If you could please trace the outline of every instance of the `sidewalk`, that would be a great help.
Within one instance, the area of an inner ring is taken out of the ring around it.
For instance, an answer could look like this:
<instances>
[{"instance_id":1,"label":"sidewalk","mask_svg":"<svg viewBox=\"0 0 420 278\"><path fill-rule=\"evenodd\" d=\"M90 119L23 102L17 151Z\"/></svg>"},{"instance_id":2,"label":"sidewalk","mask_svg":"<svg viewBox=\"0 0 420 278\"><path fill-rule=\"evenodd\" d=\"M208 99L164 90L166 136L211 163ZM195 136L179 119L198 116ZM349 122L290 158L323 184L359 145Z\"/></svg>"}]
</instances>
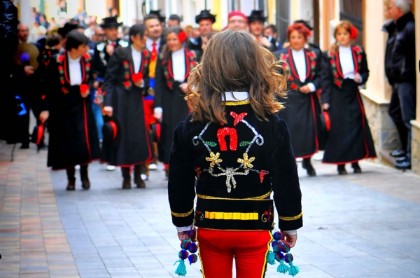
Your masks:
<instances>
[{"instance_id":1,"label":"sidewalk","mask_svg":"<svg viewBox=\"0 0 420 278\"><path fill-rule=\"evenodd\" d=\"M92 186L90 191L81 190L80 179L76 180L76 192L65 191L66 179L64 171L51 171L46 166L46 151L36 152L34 145L28 150L15 149L15 162L10 162L10 151L12 146L0 142L0 255L0 277L95 277L148 277L152 278L175 277L173 265L180 249L175 230L171 223L166 184L163 170L153 171L145 189L121 190L121 171L108 172L100 163L93 163L89 169ZM296 277L420 277L420 177L409 172L403 173L394 169L369 162L360 163L364 174L359 175L337 176L335 167L314 161L318 176L309 178L299 165L300 179L303 194L304 226L299 232L299 240L292 252L302 272ZM200 263L187 267L187 277L200 277ZM268 266L267 277L289 277L275 272L277 266Z\"/></svg>"}]
</instances>

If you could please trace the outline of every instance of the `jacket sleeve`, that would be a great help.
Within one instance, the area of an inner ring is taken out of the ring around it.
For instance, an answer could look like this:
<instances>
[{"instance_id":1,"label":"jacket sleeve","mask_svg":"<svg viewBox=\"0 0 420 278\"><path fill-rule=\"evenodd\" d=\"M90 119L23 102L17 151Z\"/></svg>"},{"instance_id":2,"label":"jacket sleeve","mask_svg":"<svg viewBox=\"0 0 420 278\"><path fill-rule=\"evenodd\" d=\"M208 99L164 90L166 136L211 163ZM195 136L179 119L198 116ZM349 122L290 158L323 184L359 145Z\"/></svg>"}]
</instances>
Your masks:
<instances>
[{"instance_id":1,"label":"jacket sleeve","mask_svg":"<svg viewBox=\"0 0 420 278\"><path fill-rule=\"evenodd\" d=\"M309 83L312 83L315 87L316 91L314 93L320 89L322 88L321 83L321 74L323 70L322 63L322 54L321 52L314 49L310 50L316 55L316 63L314 79Z\"/></svg>"},{"instance_id":2,"label":"jacket sleeve","mask_svg":"<svg viewBox=\"0 0 420 278\"><path fill-rule=\"evenodd\" d=\"M187 131L188 119L183 122L180 122L176 128L174 135L172 148L170 155L168 183L168 193L173 225L179 227L189 226L193 224L194 218L195 181L195 176L193 164L192 141L187 138Z\"/></svg>"},{"instance_id":3,"label":"jacket sleeve","mask_svg":"<svg viewBox=\"0 0 420 278\"><path fill-rule=\"evenodd\" d=\"M333 79L331 67L330 60L327 53L323 53L321 61L322 65L321 76L321 85L322 89L321 98L321 102L322 104L326 103L330 104L331 91L333 87Z\"/></svg>"},{"instance_id":4,"label":"jacket sleeve","mask_svg":"<svg viewBox=\"0 0 420 278\"><path fill-rule=\"evenodd\" d=\"M162 97L166 88L166 82L164 74L164 71L162 63L162 59L159 57L156 64L155 88L155 94L154 107L161 107L162 109Z\"/></svg>"},{"instance_id":5,"label":"jacket sleeve","mask_svg":"<svg viewBox=\"0 0 420 278\"><path fill-rule=\"evenodd\" d=\"M103 87L103 91L105 92L104 101L104 106L112 106L112 96L114 89L114 88L117 84L118 80L118 77L123 70L122 65L121 53L121 49L117 49L111 57L108 64L105 76Z\"/></svg>"},{"instance_id":6,"label":"jacket sleeve","mask_svg":"<svg viewBox=\"0 0 420 278\"><path fill-rule=\"evenodd\" d=\"M279 219L279 226L280 230L294 230L302 227L303 223L302 216L301 193L296 163L291 144L288 130L284 121L277 119L274 124L273 133L273 150L271 156L271 162L272 166L270 170L274 195L274 199Z\"/></svg>"},{"instance_id":7,"label":"jacket sleeve","mask_svg":"<svg viewBox=\"0 0 420 278\"><path fill-rule=\"evenodd\" d=\"M366 53L363 51L362 50L362 54L361 67L359 73L360 74L362 79L362 83L360 84L365 84L367 81L369 77L369 70L368 66Z\"/></svg>"}]
</instances>

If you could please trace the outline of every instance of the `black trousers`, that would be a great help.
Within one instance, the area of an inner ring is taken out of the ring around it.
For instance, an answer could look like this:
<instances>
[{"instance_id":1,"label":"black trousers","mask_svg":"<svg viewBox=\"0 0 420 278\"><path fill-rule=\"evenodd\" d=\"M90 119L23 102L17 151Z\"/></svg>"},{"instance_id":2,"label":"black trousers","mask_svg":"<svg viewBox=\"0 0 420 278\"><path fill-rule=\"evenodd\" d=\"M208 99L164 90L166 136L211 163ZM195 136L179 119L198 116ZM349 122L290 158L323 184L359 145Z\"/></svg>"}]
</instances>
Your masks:
<instances>
[{"instance_id":1,"label":"black trousers","mask_svg":"<svg viewBox=\"0 0 420 278\"><path fill-rule=\"evenodd\" d=\"M398 83L393 86L393 90L390 104L388 112L396 127L398 132L401 143L402 150L405 150L407 153L407 157L411 159L411 126L410 121L415 119L416 109L416 101L415 84L409 83L403 82L405 83Z\"/></svg>"}]
</instances>

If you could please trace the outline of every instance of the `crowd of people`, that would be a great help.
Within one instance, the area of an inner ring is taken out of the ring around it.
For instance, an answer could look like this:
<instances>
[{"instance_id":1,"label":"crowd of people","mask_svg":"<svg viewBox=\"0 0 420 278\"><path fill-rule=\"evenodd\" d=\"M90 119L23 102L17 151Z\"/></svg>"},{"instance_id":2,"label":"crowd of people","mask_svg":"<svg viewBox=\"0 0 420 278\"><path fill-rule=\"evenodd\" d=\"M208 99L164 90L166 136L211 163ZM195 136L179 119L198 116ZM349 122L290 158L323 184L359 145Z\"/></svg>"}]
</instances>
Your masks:
<instances>
[{"instance_id":1,"label":"crowd of people","mask_svg":"<svg viewBox=\"0 0 420 278\"><path fill-rule=\"evenodd\" d=\"M17 131L9 141L22 142L21 148L28 148L31 138L29 127L30 110L35 115L37 126L44 125L49 134L48 151L48 165L55 169L66 169L68 174L68 190L75 190L74 166L81 168L82 187L87 190L90 186L86 165L96 159L106 163L108 170L114 170L116 166L121 167L123 179L122 188L131 188L130 172L134 170L133 178L137 187L144 188L150 170L157 169L157 162L163 162L166 177L168 176L170 154L175 126L191 112L184 98L188 95L188 76L201 58L212 35L223 30L213 30L217 16L204 9L194 18L198 27L182 26L181 16L171 15L168 19L160 14L160 10L153 10L140 22L130 27L123 26L115 12L98 24L97 18L81 12L61 25L50 24L33 9L34 22L43 25L47 31L34 40L32 28L21 22L17 27L18 44L13 57L15 71L12 80L16 100L20 105ZM277 31L274 25L266 23L267 19L262 10L253 10L248 17L240 11L229 12L226 30L242 30L251 33L256 41L276 56L283 66L281 71L288 76L287 96L280 98L286 108L278 113L284 119L290 131L295 158L302 159L302 166L309 176L317 176L310 158L320 150L324 151L323 162L337 165L338 174L347 175L345 164L350 163L355 173L362 173L358 160L377 157L359 90L369 77L367 58L361 46L353 44L359 32L350 21L341 21L334 30L335 43L325 52L311 42L312 27L304 20L296 20L287 28L287 42L280 44L276 37ZM390 112L400 134L402 149L393 151L391 155L400 157L397 167L410 168L410 129L406 127L413 114L411 98L414 90L409 67L397 75L398 69L389 70L391 58L386 58L387 77L393 85L401 78L399 86L395 85ZM408 7L392 1L395 19L384 27L390 33L387 55L412 55L403 51L390 29L400 26L399 21L409 22L412 17ZM39 149L48 146L42 139L38 144ZM410 40L410 29L405 37ZM393 63L392 66L410 64Z\"/></svg>"}]
</instances>

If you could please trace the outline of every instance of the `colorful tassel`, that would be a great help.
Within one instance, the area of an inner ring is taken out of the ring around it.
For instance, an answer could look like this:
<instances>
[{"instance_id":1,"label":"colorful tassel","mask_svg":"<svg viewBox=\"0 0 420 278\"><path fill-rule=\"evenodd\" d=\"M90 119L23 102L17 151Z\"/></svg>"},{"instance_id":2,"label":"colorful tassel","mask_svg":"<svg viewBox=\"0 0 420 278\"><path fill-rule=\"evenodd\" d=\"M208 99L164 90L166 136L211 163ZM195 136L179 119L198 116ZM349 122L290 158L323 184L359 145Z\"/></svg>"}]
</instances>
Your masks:
<instances>
[{"instance_id":1,"label":"colorful tassel","mask_svg":"<svg viewBox=\"0 0 420 278\"><path fill-rule=\"evenodd\" d=\"M280 260L280 263L278 267L277 268L277 272L283 273L284 274L288 272L289 272L290 269L289 266L286 265L283 260Z\"/></svg>"},{"instance_id":2,"label":"colorful tassel","mask_svg":"<svg viewBox=\"0 0 420 278\"><path fill-rule=\"evenodd\" d=\"M299 267L295 266L291 261L289 264L290 266L289 275L294 276L298 274L299 272Z\"/></svg>"},{"instance_id":3,"label":"colorful tassel","mask_svg":"<svg viewBox=\"0 0 420 278\"><path fill-rule=\"evenodd\" d=\"M175 274L176 274L180 276L185 276L187 273L185 263L183 259L180 259L173 264L179 263L177 269L176 267Z\"/></svg>"},{"instance_id":4,"label":"colorful tassel","mask_svg":"<svg viewBox=\"0 0 420 278\"><path fill-rule=\"evenodd\" d=\"M271 251L270 250L267 254L267 263L271 264L272 265L276 264L275 263L275 253Z\"/></svg>"}]
</instances>

